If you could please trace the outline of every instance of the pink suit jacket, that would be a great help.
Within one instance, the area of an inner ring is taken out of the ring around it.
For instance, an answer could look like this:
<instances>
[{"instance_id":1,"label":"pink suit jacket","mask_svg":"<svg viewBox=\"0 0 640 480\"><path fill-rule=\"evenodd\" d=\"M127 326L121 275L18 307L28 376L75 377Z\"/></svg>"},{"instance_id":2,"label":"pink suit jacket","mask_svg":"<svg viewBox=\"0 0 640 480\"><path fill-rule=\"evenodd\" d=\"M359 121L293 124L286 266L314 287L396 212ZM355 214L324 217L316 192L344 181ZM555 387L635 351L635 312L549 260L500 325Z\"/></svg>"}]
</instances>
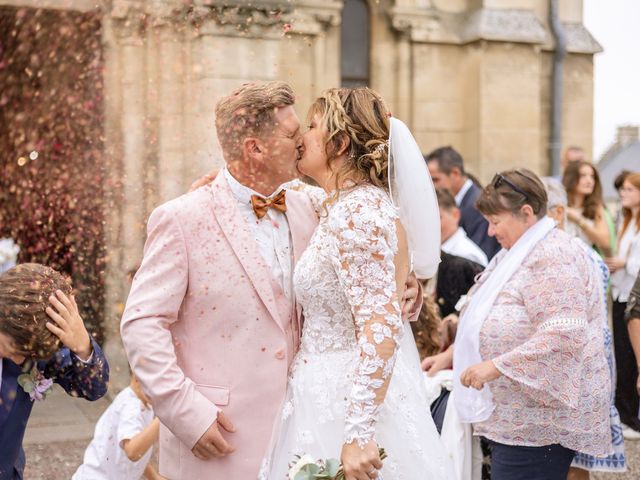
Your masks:
<instances>
[{"instance_id":1,"label":"pink suit jacket","mask_svg":"<svg viewBox=\"0 0 640 480\"><path fill-rule=\"evenodd\" d=\"M160 473L170 479L199 480L255 480L286 390L287 372L298 345L301 320L299 308L295 309L278 288L273 287L272 275L264 263L249 228L239 212L223 175L219 175L215 182L160 206L151 214L142 264L134 279L121 324L122 339L131 365L147 393L162 424L160 439ZM312 205L304 193L287 191L287 211L296 262L305 249L317 224L317 217ZM220 408L236 426L236 433L222 433L237 450L224 458L201 461L192 454L191 449L214 421Z\"/></svg>"}]
</instances>

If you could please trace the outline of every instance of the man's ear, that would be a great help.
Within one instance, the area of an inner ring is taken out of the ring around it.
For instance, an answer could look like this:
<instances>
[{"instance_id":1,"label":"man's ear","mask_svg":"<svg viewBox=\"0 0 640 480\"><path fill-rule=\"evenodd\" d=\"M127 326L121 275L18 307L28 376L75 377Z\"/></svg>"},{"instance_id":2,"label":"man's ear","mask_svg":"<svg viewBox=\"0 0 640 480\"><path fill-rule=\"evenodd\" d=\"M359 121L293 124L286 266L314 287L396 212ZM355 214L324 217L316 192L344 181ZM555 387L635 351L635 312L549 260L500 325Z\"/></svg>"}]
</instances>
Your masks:
<instances>
[{"instance_id":1,"label":"man's ear","mask_svg":"<svg viewBox=\"0 0 640 480\"><path fill-rule=\"evenodd\" d=\"M265 149L263 143L258 138L254 137L246 137L242 142L244 157L248 159L254 159L263 153Z\"/></svg>"},{"instance_id":2,"label":"man's ear","mask_svg":"<svg viewBox=\"0 0 640 480\"><path fill-rule=\"evenodd\" d=\"M451 215L453 216L457 223L461 222L460 221L461 216L461 212L459 208L452 208L451 211Z\"/></svg>"}]
</instances>

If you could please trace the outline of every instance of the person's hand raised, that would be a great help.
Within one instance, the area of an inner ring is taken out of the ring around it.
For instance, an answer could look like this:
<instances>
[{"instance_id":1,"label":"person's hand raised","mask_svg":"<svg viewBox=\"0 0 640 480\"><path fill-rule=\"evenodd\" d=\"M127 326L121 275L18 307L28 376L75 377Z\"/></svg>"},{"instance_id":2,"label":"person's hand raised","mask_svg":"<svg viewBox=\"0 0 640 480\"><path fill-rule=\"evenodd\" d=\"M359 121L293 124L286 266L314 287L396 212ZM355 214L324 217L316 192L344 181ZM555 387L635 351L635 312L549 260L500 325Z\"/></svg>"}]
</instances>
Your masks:
<instances>
[{"instance_id":1,"label":"person's hand raised","mask_svg":"<svg viewBox=\"0 0 640 480\"><path fill-rule=\"evenodd\" d=\"M46 313L53 321L46 324L47 329L59 338L63 344L82 360L88 360L92 352L92 347L89 335L86 329L83 321L79 313L77 305L73 296L67 297L61 290L57 290L54 295L49 296L49 301L52 306L46 308Z\"/></svg>"}]
</instances>

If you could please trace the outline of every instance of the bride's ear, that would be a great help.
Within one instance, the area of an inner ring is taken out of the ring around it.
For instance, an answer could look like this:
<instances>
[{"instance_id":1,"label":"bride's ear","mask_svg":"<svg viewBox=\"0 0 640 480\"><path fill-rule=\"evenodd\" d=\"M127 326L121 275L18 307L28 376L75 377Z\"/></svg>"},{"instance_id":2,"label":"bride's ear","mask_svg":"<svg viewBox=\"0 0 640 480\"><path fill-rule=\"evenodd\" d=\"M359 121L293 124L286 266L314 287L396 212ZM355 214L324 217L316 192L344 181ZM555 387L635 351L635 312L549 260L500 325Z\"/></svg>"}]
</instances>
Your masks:
<instances>
[{"instance_id":1,"label":"bride's ear","mask_svg":"<svg viewBox=\"0 0 640 480\"><path fill-rule=\"evenodd\" d=\"M341 155L346 155L349 149L351 141L349 137L344 133L341 133L339 136L338 147L336 151L336 157L343 156Z\"/></svg>"}]
</instances>

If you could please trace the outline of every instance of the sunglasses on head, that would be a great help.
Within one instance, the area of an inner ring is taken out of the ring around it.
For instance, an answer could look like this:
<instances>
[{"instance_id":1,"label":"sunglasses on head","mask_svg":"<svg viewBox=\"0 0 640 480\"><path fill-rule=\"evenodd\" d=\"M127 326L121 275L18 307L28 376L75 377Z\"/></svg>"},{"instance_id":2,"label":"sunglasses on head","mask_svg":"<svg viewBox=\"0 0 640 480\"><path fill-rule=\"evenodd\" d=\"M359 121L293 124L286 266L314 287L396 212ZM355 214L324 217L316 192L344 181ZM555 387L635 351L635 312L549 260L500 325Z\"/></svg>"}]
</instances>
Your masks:
<instances>
[{"instance_id":1,"label":"sunglasses on head","mask_svg":"<svg viewBox=\"0 0 640 480\"><path fill-rule=\"evenodd\" d=\"M498 189L501 185L505 184L509 186L513 190L521 194L528 199L528 195L524 191L501 174L497 173L494 177L492 181L492 185L494 189Z\"/></svg>"}]
</instances>

